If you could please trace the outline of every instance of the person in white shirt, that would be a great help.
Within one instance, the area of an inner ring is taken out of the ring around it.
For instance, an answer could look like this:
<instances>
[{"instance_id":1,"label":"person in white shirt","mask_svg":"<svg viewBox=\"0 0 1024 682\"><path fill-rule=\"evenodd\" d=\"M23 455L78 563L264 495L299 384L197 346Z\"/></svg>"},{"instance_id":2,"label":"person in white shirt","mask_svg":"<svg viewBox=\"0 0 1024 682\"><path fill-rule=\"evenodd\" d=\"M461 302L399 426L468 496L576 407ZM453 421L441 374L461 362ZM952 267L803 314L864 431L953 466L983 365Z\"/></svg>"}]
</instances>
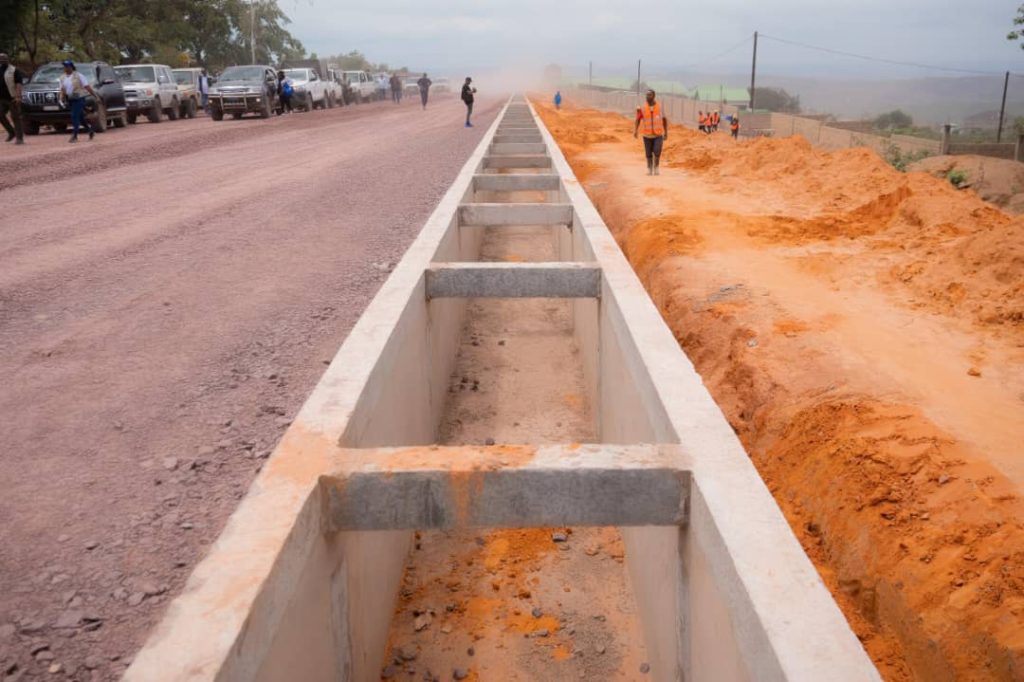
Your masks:
<instances>
[{"instance_id":1,"label":"person in white shirt","mask_svg":"<svg viewBox=\"0 0 1024 682\"><path fill-rule=\"evenodd\" d=\"M86 94L91 94L96 100L100 99L98 94L94 91L86 75L77 71L74 63L70 60L63 61L64 73L60 80L61 86L61 100L70 103L73 133L69 142L73 143L78 141L78 131L83 124L88 134L89 140L93 139L95 132L85 116Z\"/></svg>"},{"instance_id":2,"label":"person in white shirt","mask_svg":"<svg viewBox=\"0 0 1024 682\"><path fill-rule=\"evenodd\" d=\"M389 87L387 78L384 74L380 74L377 79L376 83L378 92L378 99L382 101L387 98L387 92Z\"/></svg>"},{"instance_id":3,"label":"person in white shirt","mask_svg":"<svg viewBox=\"0 0 1024 682\"><path fill-rule=\"evenodd\" d=\"M209 78L206 69L203 68L199 76L198 82L202 108L204 112L209 113Z\"/></svg>"}]
</instances>

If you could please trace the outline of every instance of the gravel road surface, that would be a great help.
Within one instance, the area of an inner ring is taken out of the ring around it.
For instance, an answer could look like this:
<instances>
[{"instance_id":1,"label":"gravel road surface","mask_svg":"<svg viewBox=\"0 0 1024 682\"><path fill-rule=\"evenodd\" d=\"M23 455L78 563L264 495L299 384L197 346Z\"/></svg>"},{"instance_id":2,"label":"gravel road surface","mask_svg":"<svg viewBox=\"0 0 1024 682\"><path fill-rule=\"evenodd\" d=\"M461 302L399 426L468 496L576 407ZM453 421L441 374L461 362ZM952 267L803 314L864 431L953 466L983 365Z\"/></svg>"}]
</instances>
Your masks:
<instances>
[{"instance_id":1,"label":"gravel road surface","mask_svg":"<svg viewBox=\"0 0 1024 682\"><path fill-rule=\"evenodd\" d=\"M450 97L423 111L417 105L382 103L260 120L141 123L70 146L63 135L31 136L24 147L0 146L0 438L0 679L107 680L117 678L221 528L349 330L419 229L498 111L498 101L481 102L476 129L462 128L463 105Z\"/></svg>"}]
</instances>

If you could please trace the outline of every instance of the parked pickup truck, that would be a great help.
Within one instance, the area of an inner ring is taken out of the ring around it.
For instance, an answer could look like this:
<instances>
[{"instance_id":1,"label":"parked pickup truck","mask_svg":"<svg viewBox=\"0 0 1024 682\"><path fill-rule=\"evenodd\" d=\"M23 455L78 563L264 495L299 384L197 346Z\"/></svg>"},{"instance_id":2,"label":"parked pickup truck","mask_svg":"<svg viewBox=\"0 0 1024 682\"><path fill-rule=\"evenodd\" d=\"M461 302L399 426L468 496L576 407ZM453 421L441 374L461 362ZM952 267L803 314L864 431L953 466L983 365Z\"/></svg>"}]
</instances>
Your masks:
<instances>
[{"instance_id":1,"label":"parked pickup truck","mask_svg":"<svg viewBox=\"0 0 1024 682\"><path fill-rule=\"evenodd\" d=\"M199 91L199 80L202 70L198 68L172 69L172 74L177 85L181 107L180 116L190 118L194 118L201 107L201 99Z\"/></svg>"},{"instance_id":2,"label":"parked pickup truck","mask_svg":"<svg viewBox=\"0 0 1024 682\"><path fill-rule=\"evenodd\" d=\"M278 108L279 102L276 70L272 67L264 65L229 66L219 76L216 83L210 88L209 105L211 116L215 121L221 121L226 113L236 119L240 119L245 113L257 113L262 118L269 118L272 112Z\"/></svg>"},{"instance_id":3,"label":"parked pickup truck","mask_svg":"<svg viewBox=\"0 0 1024 682\"><path fill-rule=\"evenodd\" d=\"M311 111L316 108L326 108L333 107L333 94L328 90L327 81L321 78L316 70L309 68L288 68L283 70L284 74L292 83L294 90L293 103L306 111Z\"/></svg>"},{"instance_id":4,"label":"parked pickup truck","mask_svg":"<svg viewBox=\"0 0 1024 682\"><path fill-rule=\"evenodd\" d=\"M23 89L22 104L22 115L25 132L30 135L39 134L41 125L49 125L59 132L63 132L70 123L70 109L62 105L60 99L60 77L64 74L61 62L51 62L38 68ZM110 122L116 127L125 127L127 123L127 110L123 86L110 66L104 62L82 62L75 66L87 78L101 100L97 102L91 95L86 98L86 107L89 112L88 119L98 132L104 132Z\"/></svg>"},{"instance_id":5,"label":"parked pickup truck","mask_svg":"<svg viewBox=\"0 0 1024 682\"><path fill-rule=\"evenodd\" d=\"M359 71L350 70L341 72L343 79L348 85L352 92L353 100L357 103L365 103L376 99L376 86L371 76L366 71Z\"/></svg>"},{"instance_id":6,"label":"parked pickup truck","mask_svg":"<svg viewBox=\"0 0 1024 682\"><path fill-rule=\"evenodd\" d=\"M177 120L180 110L180 100L177 86L169 67L165 65L153 64L118 65L114 69L123 85L128 111L128 122L134 124L140 114L145 115L151 123L160 123L162 113L170 120Z\"/></svg>"}]
</instances>

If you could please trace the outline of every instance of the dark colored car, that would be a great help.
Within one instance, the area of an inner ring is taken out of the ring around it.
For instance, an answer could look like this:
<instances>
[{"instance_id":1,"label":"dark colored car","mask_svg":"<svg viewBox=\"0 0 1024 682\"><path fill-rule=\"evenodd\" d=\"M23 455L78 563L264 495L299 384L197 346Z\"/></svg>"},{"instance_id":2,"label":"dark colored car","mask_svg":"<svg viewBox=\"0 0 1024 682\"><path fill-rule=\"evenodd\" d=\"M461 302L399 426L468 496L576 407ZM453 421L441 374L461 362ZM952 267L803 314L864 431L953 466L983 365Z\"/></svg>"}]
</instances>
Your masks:
<instances>
[{"instance_id":1,"label":"dark colored car","mask_svg":"<svg viewBox=\"0 0 1024 682\"><path fill-rule=\"evenodd\" d=\"M42 125L49 125L59 132L64 131L71 122L70 109L60 101L60 79L64 72L61 62L52 62L38 68L23 88L22 111L25 133L32 135L38 134ZM99 96L100 102L90 95L86 98L88 119L98 132L103 132L111 122L115 127L125 127L127 123L127 107L122 85L112 67L104 62L84 62L76 64L76 68L88 78L90 84Z\"/></svg>"},{"instance_id":2,"label":"dark colored car","mask_svg":"<svg viewBox=\"0 0 1024 682\"><path fill-rule=\"evenodd\" d=\"M246 113L257 113L263 118L268 118L279 107L279 97L276 70L270 66L260 65L229 66L220 75L209 91L209 106L212 118L216 121L221 121L226 113L237 119Z\"/></svg>"}]
</instances>

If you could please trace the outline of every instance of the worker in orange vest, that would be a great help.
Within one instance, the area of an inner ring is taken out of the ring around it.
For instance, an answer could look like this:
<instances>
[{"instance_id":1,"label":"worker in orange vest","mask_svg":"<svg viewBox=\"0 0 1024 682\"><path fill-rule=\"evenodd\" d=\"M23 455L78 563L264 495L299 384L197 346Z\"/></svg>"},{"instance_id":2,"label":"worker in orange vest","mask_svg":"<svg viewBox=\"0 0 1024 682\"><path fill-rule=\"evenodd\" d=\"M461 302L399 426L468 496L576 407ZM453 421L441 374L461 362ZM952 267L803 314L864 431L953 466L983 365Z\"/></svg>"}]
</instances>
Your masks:
<instances>
[{"instance_id":1,"label":"worker in orange vest","mask_svg":"<svg viewBox=\"0 0 1024 682\"><path fill-rule=\"evenodd\" d=\"M712 114L712 123L711 121L712 132L717 132L718 128L720 124L720 114L718 110L715 110Z\"/></svg>"},{"instance_id":2,"label":"worker in orange vest","mask_svg":"<svg viewBox=\"0 0 1024 682\"><path fill-rule=\"evenodd\" d=\"M653 89L649 89L646 94L646 102L641 106L637 108L636 122L634 132L635 139L642 132L648 169L648 175L659 175L660 158L664 142L668 136L668 122L664 115L660 104L656 100L656 94Z\"/></svg>"},{"instance_id":3,"label":"worker in orange vest","mask_svg":"<svg viewBox=\"0 0 1024 682\"><path fill-rule=\"evenodd\" d=\"M738 136L740 128L740 121L739 116L733 115L732 120L730 126L731 131L731 135L733 139L738 139Z\"/></svg>"},{"instance_id":4,"label":"worker in orange vest","mask_svg":"<svg viewBox=\"0 0 1024 682\"><path fill-rule=\"evenodd\" d=\"M705 132L706 124L706 118L704 113L702 110L698 112L698 128L701 132Z\"/></svg>"}]
</instances>

